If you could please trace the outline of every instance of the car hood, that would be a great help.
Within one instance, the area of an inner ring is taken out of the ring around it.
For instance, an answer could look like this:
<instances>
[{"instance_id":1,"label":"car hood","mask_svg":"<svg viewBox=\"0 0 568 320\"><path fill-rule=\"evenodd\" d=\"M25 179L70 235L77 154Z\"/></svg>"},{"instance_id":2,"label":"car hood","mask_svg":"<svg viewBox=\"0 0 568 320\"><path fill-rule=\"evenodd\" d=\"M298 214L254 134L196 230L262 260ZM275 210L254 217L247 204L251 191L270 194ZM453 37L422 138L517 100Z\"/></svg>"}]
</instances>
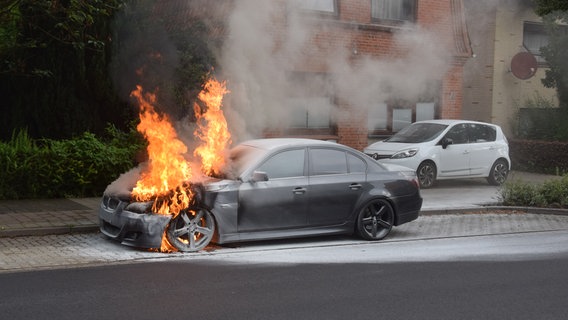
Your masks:
<instances>
[{"instance_id":1,"label":"car hood","mask_svg":"<svg viewBox=\"0 0 568 320\"><path fill-rule=\"evenodd\" d=\"M202 182L203 187L204 187L206 192L208 191L213 192L221 190L228 186L236 183L236 181L235 180L223 179L214 178L210 178Z\"/></svg>"},{"instance_id":2,"label":"car hood","mask_svg":"<svg viewBox=\"0 0 568 320\"><path fill-rule=\"evenodd\" d=\"M400 143L380 141L372 144L365 148L364 152L368 154L378 153L381 154L392 154L398 151L406 149L413 147L419 147L423 144Z\"/></svg>"}]
</instances>

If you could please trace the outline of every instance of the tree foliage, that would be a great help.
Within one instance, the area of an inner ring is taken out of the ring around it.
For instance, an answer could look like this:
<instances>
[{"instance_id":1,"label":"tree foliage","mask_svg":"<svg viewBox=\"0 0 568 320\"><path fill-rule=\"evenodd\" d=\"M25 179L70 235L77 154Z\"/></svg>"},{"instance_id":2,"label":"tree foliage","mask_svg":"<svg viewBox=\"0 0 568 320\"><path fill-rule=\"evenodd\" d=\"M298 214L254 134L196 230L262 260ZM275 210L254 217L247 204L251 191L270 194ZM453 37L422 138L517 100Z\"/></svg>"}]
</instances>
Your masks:
<instances>
[{"instance_id":1,"label":"tree foliage","mask_svg":"<svg viewBox=\"0 0 568 320\"><path fill-rule=\"evenodd\" d=\"M0 122L0 137L6 139L15 128L27 128L32 137L66 138L87 131L103 132L106 122L119 123L124 116L124 105L120 111L121 102L115 94L108 76L108 64L111 57L110 45L110 20L114 14L122 5L122 0L77 0L55 1L13 0L0 2L0 18L3 23L0 35L3 44L0 51L0 93L3 98L4 110Z\"/></svg>"},{"instance_id":2,"label":"tree foliage","mask_svg":"<svg viewBox=\"0 0 568 320\"><path fill-rule=\"evenodd\" d=\"M544 16L554 12L557 11L568 11L568 1L564 0L533 0L536 6L535 12L540 16Z\"/></svg>"},{"instance_id":3,"label":"tree foliage","mask_svg":"<svg viewBox=\"0 0 568 320\"><path fill-rule=\"evenodd\" d=\"M170 108L176 118L191 109L193 97L197 95L205 77L215 63L210 46L208 25L200 20L193 9L204 4L215 6L204 0L160 0L156 1L136 0L57 0L47 1L25 0L0 0L0 92L3 114L0 118L0 140L8 140L14 129L26 129L32 138L69 138L86 132L103 133L108 122L126 130L138 111L129 102L129 94L137 84L150 83L149 90L159 90L162 104ZM141 69L147 71L139 77Z\"/></svg>"},{"instance_id":4,"label":"tree foliage","mask_svg":"<svg viewBox=\"0 0 568 320\"><path fill-rule=\"evenodd\" d=\"M548 45L542 48L541 51L548 64L545 77L542 81L544 86L550 88L556 88L560 106L564 109L568 109L568 60L565 53L568 52L568 28L566 24L568 21L568 1L562 0L535 0L537 6L535 10L538 14L543 16L543 20L545 24L549 38Z\"/></svg>"}]
</instances>

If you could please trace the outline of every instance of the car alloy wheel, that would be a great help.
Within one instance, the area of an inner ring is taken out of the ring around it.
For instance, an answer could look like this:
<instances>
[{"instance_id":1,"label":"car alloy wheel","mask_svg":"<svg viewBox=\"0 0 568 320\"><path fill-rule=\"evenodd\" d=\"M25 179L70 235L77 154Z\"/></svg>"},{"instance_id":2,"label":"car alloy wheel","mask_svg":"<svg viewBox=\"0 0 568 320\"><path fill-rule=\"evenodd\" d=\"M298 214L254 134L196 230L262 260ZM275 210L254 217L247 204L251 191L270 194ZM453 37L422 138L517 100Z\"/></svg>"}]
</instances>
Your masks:
<instances>
[{"instance_id":1,"label":"car alloy wheel","mask_svg":"<svg viewBox=\"0 0 568 320\"><path fill-rule=\"evenodd\" d=\"M421 188L428 188L433 186L436 178L436 168L434 163L430 161L426 161L422 163L418 167L417 171L417 175L419 183Z\"/></svg>"},{"instance_id":2,"label":"car alloy wheel","mask_svg":"<svg viewBox=\"0 0 568 320\"><path fill-rule=\"evenodd\" d=\"M180 251L185 252L195 252L204 249L213 238L215 229L215 223L212 215L210 211L203 208L187 208L189 209L182 210L170 223L167 229L166 236L170 244Z\"/></svg>"},{"instance_id":3,"label":"car alloy wheel","mask_svg":"<svg viewBox=\"0 0 568 320\"><path fill-rule=\"evenodd\" d=\"M509 170L508 165L506 161L500 159L495 162L492 167L490 173L489 177L487 178L488 182L492 185L497 185L495 186L501 185L505 182L508 176Z\"/></svg>"},{"instance_id":4,"label":"car alloy wheel","mask_svg":"<svg viewBox=\"0 0 568 320\"><path fill-rule=\"evenodd\" d=\"M394 223L394 211L388 201L384 199L374 199L366 204L359 213L357 223L358 234L363 238L367 240L380 240L387 236L391 230Z\"/></svg>"}]
</instances>

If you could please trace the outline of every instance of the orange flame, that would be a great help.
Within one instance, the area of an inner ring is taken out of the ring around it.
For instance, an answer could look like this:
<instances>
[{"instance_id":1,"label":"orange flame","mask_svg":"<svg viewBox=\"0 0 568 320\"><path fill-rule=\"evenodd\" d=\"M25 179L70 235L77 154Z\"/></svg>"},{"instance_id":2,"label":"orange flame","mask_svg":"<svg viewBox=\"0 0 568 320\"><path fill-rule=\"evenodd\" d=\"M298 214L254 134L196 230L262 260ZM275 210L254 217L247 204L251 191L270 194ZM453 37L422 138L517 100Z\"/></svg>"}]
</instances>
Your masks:
<instances>
[{"instance_id":1,"label":"orange flame","mask_svg":"<svg viewBox=\"0 0 568 320\"><path fill-rule=\"evenodd\" d=\"M156 101L156 95L149 93L143 93L142 86L137 86L136 90L130 94L138 100L140 107L140 123L136 128L144 135L148 142L147 148L149 159L148 167L137 182L132 194L138 202L152 200L159 196L169 198L169 201L155 201L152 209L155 213L176 215L183 209L189 206L192 196L191 191L181 186L191 180L192 174L190 166L184 157L187 152L187 148L183 142L179 140L176 133L167 116L157 114L153 106Z\"/></svg>"},{"instance_id":2,"label":"orange flame","mask_svg":"<svg viewBox=\"0 0 568 320\"><path fill-rule=\"evenodd\" d=\"M192 172L190 164L185 157L187 153L187 146L178 137L176 132L169 119L166 115L159 115L155 110L156 96L151 93L144 93L140 85L130 95L137 99L140 106L140 124L136 127L145 137L148 142L147 148L149 159L148 165L142 173L132 192L132 196L138 201L154 201L152 211L156 213L176 216L183 210L191 206L194 195L190 187L192 176ZM213 78L206 83L204 88L198 97L206 106L206 111L202 114L200 107L196 104L194 108L197 119L197 128L194 134L203 143L194 151L194 155L201 158L201 171L207 175L218 174L226 164L225 153L231 138L221 106L224 94L229 92L225 86L225 82L220 83ZM164 235L160 251L165 252L175 251Z\"/></svg>"},{"instance_id":3,"label":"orange flame","mask_svg":"<svg viewBox=\"0 0 568 320\"><path fill-rule=\"evenodd\" d=\"M194 135L202 141L201 145L195 149L194 155L201 157L202 166L201 169L204 174L209 175L219 174L222 169L226 164L226 151L228 146L231 142L231 137L224 114L221 108L224 95L230 92L226 89L226 85L225 81L219 82L212 77L205 85L198 97L207 107L202 115L200 106L196 103L194 109L197 119L197 128Z\"/></svg>"}]
</instances>

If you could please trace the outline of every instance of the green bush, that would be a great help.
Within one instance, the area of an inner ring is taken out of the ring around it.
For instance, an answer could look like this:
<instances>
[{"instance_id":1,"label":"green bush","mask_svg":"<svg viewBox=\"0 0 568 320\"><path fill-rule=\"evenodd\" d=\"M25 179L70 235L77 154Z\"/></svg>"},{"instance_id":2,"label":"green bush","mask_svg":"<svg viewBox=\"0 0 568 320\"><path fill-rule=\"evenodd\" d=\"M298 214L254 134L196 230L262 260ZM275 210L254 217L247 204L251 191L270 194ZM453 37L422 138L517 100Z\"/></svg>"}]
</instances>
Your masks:
<instances>
[{"instance_id":1,"label":"green bush","mask_svg":"<svg viewBox=\"0 0 568 320\"><path fill-rule=\"evenodd\" d=\"M500 199L503 205L508 206L544 207L551 208L568 208L568 173L560 179L550 180L541 184L535 185L518 181L505 183L500 192Z\"/></svg>"},{"instance_id":2,"label":"green bush","mask_svg":"<svg viewBox=\"0 0 568 320\"><path fill-rule=\"evenodd\" d=\"M0 143L0 199L45 198L98 196L102 194L107 185L114 180L122 173L136 165L135 157L143 147L142 140L133 133L122 133L111 127L107 130L111 138L107 141L101 140L91 133L86 132L81 136L66 140L31 140L24 130L12 135L12 140Z\"/></svg>"},{"instance_id":3,"label":"green bush","mask_svg":"<svg viewBox=\"0 0 568 320\"><path fill-rule=\"evenodd\" d=\"M568 173L568 142L533 140L527 140L509 139L509 152L513 169L523 171L544 173L556 175L562 175Z\"/></svg>"}]
</instances>

